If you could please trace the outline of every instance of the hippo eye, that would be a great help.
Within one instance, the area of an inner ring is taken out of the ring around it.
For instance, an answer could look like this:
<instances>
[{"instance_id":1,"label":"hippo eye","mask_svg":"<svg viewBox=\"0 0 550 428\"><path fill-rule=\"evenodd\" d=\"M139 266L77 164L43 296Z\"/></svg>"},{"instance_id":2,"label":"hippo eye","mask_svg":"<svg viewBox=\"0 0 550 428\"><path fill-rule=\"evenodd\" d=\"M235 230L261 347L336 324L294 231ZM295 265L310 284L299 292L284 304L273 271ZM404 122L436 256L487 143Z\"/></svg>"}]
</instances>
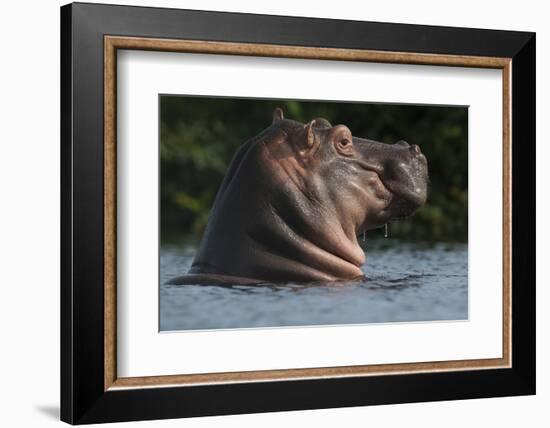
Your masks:
<instances>
[{"instance_id":1,"label":"hippo eye","mask_svg":"<svg viewBox=\"0 0 550 428\"><path fill-rule=\"evenodd\" d=\"M350 156L353 155L353 143L350 137L344 134L335 139L335 147L338 152L342 155L346 156Z\"/></svg>"}]
</instances>

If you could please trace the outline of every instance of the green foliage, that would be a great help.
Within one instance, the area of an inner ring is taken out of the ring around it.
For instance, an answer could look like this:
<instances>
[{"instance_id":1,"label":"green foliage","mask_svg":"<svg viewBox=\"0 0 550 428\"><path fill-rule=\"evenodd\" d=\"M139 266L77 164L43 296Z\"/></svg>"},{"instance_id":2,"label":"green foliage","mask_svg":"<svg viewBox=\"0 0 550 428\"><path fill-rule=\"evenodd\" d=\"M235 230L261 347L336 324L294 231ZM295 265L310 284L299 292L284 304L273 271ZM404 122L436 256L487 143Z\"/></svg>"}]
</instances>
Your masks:
<instances>
[{"instance_id":1,"label":"green foliage","mask_svg":"<svg viewBox=\"0 0 550 428\"><path fill-rule=\"evenodd\" d=\"M467 240L468 173L467 108L455 107L322 102L170 96L162 96L160 104L161 112L160 146L161 168L161 235L164 241L186 237L199 237L206 225L208 213L232 156L240 145L270 125L273 109L278 106L283 108L286 117L305 122L317 117L324 117L334 124L346 124L354 135L389 143L404 140L420 146L428 160L430 175L430 189L428 203L417 211L413 217L393 223L390 228L391 235L403 238L430 240Z\"/></svg>"}]
</instances>

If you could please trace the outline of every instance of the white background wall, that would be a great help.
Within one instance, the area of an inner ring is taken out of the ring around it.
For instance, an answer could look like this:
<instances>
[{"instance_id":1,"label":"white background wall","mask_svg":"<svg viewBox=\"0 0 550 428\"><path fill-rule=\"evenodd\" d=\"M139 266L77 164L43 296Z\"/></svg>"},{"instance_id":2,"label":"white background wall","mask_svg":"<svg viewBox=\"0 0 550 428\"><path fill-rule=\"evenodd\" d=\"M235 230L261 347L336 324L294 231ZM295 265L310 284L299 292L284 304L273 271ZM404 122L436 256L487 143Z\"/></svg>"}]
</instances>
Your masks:
<instances>
[{"instance_id":1,"label":"white background wall","mask_svg":"<svg viewBox=\"0 0 550 428\"><path fill-rule=\"evenodd\" d=\"M0 425L8 427L39 427L58 425L59 387L59 71L59 6L64 3L56 0L40 1L4 1L0 8L0 223ZM550 254L546 240L550 238L547 220L549 216L548 189L550 170L544 163L550 157L548 122L550 28L544 2L535 0L487 2L465 0L454 2L408 0L366 2L343 0L335 2L280 0L263 3L242 0L164 1L125 1L127 4L363 20L537 31L537 123L538 158L537 249L538 392L537 396L308 411L149 422L139 423L143 426L213 427L352 426L463 427L467 426L532 427L549 426L547 407L550 403L549 339L548 292Z\"/></svg>"}]
</instances>

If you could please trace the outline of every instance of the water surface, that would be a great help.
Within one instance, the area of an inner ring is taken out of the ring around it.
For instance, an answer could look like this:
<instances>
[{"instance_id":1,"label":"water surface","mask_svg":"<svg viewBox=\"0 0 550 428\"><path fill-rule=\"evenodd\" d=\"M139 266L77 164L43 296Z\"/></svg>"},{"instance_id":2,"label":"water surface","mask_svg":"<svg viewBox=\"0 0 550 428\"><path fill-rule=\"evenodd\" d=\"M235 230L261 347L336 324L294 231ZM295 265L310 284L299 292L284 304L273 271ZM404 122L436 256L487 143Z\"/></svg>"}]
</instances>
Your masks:
<instances>
[{"instance_id":1,"label":"water surface","mask_svg":"<svg viewBox=\"0 0 550 428\"><path fill-rule=\"evenodd\" d=\"M176 245L162 245L160 255L160 330L213 329L348 324L450 320L466 320L468 315L467 244L415 244L389 240L367 241L367 262L363 269L366 279L359 281L310 285L282 284L263 286L238 286L228 287L189 285L166 285L167 281L186 272L192 263L195 249L192 245L183 243Z\"/></svg>"}]
</instances>

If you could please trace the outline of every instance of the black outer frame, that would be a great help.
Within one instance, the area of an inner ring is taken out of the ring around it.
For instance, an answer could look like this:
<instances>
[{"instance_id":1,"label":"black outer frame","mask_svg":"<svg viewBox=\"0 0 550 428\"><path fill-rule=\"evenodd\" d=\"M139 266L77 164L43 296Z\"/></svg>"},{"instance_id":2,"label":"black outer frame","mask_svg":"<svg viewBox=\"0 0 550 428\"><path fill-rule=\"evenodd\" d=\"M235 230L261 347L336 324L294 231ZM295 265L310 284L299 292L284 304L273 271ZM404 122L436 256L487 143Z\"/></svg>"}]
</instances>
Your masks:
<instances>
[{"instance_id":1,"label":"black outer frame","mask_svg":"<svg viewBox=\"0 0 550 428\"><path fill-rule=\"evenodd\" d=\"M535 48L535 33L365 22L92 4L76 3L61 7L61 420L76 424L322 408L535 394ZM110 35L347 48L441 54L507 57L512 59L512 295L512 369L503 369L285 381L104 391L103 184L103 35Z\"/></svg>"}]
</instances>

